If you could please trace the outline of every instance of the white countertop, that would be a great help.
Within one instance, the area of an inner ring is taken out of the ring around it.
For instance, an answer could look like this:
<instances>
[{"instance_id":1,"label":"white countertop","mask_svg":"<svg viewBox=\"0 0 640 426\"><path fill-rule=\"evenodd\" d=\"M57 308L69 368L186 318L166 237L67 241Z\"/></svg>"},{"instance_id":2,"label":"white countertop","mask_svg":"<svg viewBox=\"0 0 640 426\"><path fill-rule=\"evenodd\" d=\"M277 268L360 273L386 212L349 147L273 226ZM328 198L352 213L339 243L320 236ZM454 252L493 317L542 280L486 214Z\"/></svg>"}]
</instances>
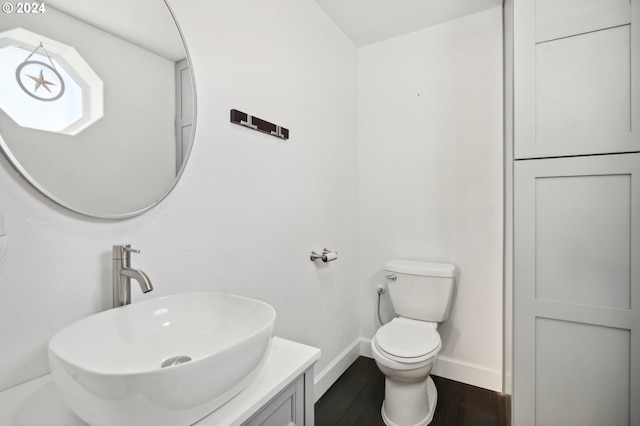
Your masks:
<instances>
[{"instance_id":1,"label":"white countertop","mask_svg":"<svg viewBox=\"0 0 640 426\"><path fill-rule=\"evenodd\" d=\"M197 426L236 426L241 424L253 415L267 402L281 391L298 376L315 363L320 356L320 349L281 338L274 337L267 359L253 382L235 397L215 411L195 424ZM68 409L55 388L50 374L41 377L0 392L0 425L5 426L88 426Z\"/></svg>"}]
</instances>

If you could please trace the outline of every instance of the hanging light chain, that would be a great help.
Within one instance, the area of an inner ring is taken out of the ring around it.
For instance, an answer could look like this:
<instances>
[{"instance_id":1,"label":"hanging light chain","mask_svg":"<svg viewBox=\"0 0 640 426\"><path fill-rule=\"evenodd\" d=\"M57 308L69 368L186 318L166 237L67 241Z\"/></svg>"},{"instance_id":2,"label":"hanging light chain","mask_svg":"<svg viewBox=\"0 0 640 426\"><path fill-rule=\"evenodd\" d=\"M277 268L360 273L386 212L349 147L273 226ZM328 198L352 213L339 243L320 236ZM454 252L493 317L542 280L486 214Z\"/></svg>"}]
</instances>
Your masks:
<instances>
[{"instance_id":1,"label":"hanging light chain","mask_svg":"<svg viewBox=\"0 0 640 426\"><path fill-rule=\"evenodd\" d=\"M23 62L27 62L39 49L42 49L45 53L51 64L53 68L57 70L56 66L55 65L47 51L43 44L43 42L40 42L38 46L31 52Z\"/></svg>"}]
</instances>

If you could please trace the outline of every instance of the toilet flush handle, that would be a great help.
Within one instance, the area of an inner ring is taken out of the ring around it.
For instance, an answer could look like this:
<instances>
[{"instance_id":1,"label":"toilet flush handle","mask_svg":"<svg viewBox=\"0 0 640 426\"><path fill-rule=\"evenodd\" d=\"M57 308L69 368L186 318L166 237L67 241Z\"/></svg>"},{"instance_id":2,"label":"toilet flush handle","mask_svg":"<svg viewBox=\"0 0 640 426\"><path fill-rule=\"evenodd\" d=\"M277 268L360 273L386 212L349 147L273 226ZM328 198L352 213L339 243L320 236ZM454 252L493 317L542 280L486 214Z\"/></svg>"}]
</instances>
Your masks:
<instances>
[{"instance_id":1,"label":"toilet flush handle","mask_svg":"<svg viewBox=\"0 0 640 426\"><path fill-rule=\"evenodd\" d=\"M397 276L394 274L390 274L386 275L386 278L392 281L396 281L397 280Z\"/></svg>"}]
</instances>

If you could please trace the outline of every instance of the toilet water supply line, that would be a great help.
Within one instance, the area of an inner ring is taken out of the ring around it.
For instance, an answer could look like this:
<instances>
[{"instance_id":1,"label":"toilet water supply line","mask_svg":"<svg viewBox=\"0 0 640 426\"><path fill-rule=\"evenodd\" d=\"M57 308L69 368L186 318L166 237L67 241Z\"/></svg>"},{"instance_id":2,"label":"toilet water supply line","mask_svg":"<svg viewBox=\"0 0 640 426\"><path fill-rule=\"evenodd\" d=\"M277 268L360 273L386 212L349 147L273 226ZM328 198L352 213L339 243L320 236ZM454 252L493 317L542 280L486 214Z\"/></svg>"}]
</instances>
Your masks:
<instances>
[{"instance_id":1,"label":"toilet water supply line","mask_svg":"<svg viewBox=\"0 0 640 426\"><path fill-rule=\"evenodd\" d=\"M385 294L385 289L383 285L382 284L377 286L378 303L377 304L377 312L378 320L381 325L387 324L383 321L382 320L380 311L381 307L381 296L384 292ZM396 281L398 277L394 274L387 274L386 277L387 280Z\"/></svg>"},{"instance_id":2,"label":"toilet water supply line","mask_svg":"<svg viewBox=\"0 0 640 426\"><path fill-rule=\"evenodd\" d=\"M381 296L385 291L383 286L379 285L377 288L378 299L377 308L377 313L378 319L381 325L385 324L386 323L382 321L381 316L380 310L381 304Z\"/></svg>"}]
</instances>

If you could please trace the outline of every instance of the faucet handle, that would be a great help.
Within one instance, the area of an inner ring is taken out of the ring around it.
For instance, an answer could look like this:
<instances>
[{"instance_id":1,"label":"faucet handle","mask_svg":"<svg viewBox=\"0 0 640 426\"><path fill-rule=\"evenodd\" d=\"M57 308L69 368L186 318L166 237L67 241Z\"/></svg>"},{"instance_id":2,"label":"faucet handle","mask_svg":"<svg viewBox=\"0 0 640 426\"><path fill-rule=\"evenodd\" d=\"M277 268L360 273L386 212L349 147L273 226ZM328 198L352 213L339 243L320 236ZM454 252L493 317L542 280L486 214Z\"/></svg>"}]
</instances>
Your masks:
<instances>
[{"instance_id":1,"label":"faucet handle","mask_svg":"<svg viewBox=\"0 0 640 426\"><path fill-rule=\"evenodd\" d=\"M140 250L132 248L130 244L127 244L123 245L114 245L113 248L113 259L124 259L129 258L131 252L132 253L140 253Z\"/></svg>"}]
</instances>

